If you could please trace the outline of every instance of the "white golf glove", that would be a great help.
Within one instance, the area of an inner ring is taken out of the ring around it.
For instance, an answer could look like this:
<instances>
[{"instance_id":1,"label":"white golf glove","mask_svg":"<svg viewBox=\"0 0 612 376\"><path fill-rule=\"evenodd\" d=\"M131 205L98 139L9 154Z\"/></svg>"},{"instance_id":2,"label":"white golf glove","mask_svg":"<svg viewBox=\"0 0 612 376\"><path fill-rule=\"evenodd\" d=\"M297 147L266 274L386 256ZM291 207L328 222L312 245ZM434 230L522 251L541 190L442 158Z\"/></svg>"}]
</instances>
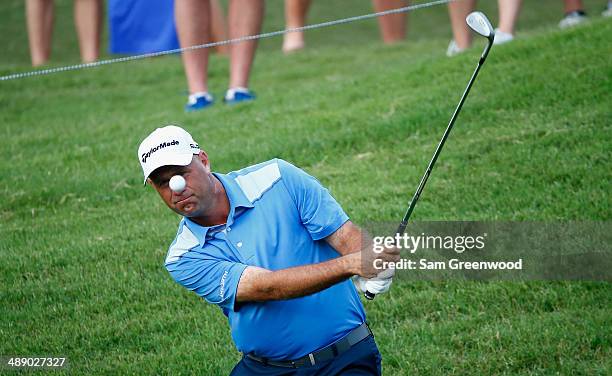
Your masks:
<instances>
[{"instance_id":1,"label":"white golf glove","mask_svg":"<svg viewBox=\"0 0 612 376\"><path fill-rule=\"evenodd\" d=\"M359 276L355 278L354 282L357 288L362 292L368 291L371 293L376 295L387 292L390 288L392 283L392 278L382 279L366 279Z\"/></svg>"}]
</instances>

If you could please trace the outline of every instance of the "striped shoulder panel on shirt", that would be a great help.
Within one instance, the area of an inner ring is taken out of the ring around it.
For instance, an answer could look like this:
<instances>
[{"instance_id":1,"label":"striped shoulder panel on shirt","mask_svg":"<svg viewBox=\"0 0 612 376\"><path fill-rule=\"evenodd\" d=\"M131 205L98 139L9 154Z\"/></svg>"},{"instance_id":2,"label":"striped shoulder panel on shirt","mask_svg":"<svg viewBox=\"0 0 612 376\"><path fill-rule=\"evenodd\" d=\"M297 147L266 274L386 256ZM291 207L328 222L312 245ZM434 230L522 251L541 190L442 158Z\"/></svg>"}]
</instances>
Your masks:
<instances>
[{"instance_id":1,"label":"striped shoulder panel on shirt","mask_svg":"<svg viewBox=\"0 0 612 376\"><path fill-rule=\"evenodd\" d=\"M251 167L237 172L238 175L235 180L242 190L249 201L252 203L261 198L261 196L273 186L281 177L279 166L277 161L261 165L261 167L257 166L252 170L244 174L240 174L242 173L251 169Z\"/></svg>"},{"instance_id":2,"label":"striped shoulder panel on shirt","mask_svg":"<svg viewBox=\"0 0 612 376\"><path fill-rule=\"evenodd\" d=\"M165 265L178 261L180 257L191 249L200 244L196 237L186 225L183 225L180 232L173 243L170 247L165 261Z\"/></svg>"}]
</instances>

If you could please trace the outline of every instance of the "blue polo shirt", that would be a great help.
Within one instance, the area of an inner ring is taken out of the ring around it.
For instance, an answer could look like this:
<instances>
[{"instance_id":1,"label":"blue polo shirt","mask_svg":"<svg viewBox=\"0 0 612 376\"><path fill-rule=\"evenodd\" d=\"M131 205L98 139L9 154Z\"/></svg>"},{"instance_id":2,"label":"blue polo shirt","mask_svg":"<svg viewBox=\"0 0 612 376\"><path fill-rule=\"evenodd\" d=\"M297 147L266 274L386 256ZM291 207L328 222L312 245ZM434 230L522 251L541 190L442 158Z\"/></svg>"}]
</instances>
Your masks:
<instances>
[{"instance_id":1,"label":"blue polo shirt","mask_svg":"<svg viewBox=\"0 0 612 376\"><path fill-rule=\"evenodd\" d=\"M351 280L344 281L312 295L288 300L259 302L236 303L235 299L240 276L247 266L258 266L272 271L330 260L340 256L324 239L343 225L349 218L332 196L316 179L287 162L276 159L224 175L215 173L225 188L230 204L230 211L225 225L202 227L186 217L181 221L176 238L170 247L165 263L167 270L178 283L219 307L228 318L233 338L239 351L271 359L296 359L336 341L365 321L365 313L357 292Z\"/></svg>"}]
</instances>

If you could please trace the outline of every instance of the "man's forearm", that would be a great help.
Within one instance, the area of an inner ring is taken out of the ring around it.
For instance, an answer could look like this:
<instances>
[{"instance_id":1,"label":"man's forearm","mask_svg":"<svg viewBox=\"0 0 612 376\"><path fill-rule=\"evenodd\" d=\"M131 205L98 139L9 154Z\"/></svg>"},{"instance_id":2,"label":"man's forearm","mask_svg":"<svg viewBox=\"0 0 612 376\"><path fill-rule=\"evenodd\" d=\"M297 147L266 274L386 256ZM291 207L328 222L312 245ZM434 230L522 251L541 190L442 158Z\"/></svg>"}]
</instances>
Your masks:
<instances>
[{"instance_id":1,"label":"man's forearm","mask_svg":"<svg viewBox=\"0 0 612 376\"><path fill-rule=\"evenodd\" d=\"M344 256L353 253L360 252L364 246L365 243L369 243L369 237L357 226L349 220L333 233L326 238L325 239L338 253Z\"/></svg>"},{"instance_id":2,"label":"man's forearm","mask_svg":"<svg viewBox=\"0 0 612 376\"><path fill-rule=\"evenodd\" d=\"M277 271L271 271L256 267L248 267L243 273L238 286L237 297L237 302L250 301L282 300L300 297L312 294L325 289L356 274L360 264L359 254L353 254L320 263L290 268Z\"/></svg>"}]
</instances>

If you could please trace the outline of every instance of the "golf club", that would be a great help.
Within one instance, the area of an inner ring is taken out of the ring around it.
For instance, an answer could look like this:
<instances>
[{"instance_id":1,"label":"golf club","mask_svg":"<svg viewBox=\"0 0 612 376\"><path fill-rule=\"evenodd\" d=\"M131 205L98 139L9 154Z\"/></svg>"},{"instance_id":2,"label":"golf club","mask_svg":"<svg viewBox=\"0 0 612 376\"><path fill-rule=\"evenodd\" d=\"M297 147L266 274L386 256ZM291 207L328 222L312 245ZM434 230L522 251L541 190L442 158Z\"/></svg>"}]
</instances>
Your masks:
<instances>
[{"instance_id":1,"label":"golf club","mask_svg":"<svg viewBox=\"0 0 612 376\"><path fill-rule=\"evenodd\" d=\"M478 73L485 61L493 44L495 32L491 24L485 15L481 12L476 11L469 14L466 19L468 26L478 34L487 38L488 43L483 52L476 68L454 112L446 129L422 178L416 191L409 204L407 211L396 232L398 234L403 234L407 226L408 221L413 211L438 157L446 141L469 92L473 84ZM363 294L368 300L372 300L376 295L368 291Z\"/></svg>"}]
</instances>

